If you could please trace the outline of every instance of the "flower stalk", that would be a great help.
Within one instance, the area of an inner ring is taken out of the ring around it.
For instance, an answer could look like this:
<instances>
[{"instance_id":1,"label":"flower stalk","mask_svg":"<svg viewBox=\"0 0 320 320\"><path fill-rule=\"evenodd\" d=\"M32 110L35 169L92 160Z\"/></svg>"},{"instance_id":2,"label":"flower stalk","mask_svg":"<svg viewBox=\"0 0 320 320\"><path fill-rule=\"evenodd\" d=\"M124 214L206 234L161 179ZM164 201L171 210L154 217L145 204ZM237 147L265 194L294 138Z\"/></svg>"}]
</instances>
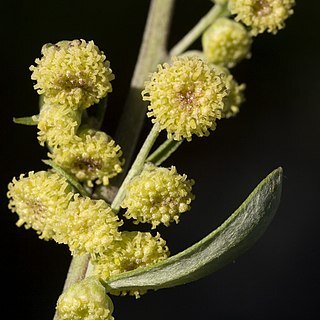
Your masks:
<instances>
[{"instance_id":1,"label":"flower stalk","mask_svg":"<svg viewBox=\"0 0 320 320\"><path fill-rule=\"evenodd\" d=\"M209 12L203 17L200 20L169 52L169 56L177 56L184 52L195 40L199 38L206 29L215 21L220 17L225 16L228 14L227 4L215 4Z\"/></svg>"},{"instance_id":2,"label":"flower stalk","mask_svg":"<svg viewBox=\"0 0 320 320\"><path fill-rule=\"evenodd\" d=\"M148 156L151 149L159 134L159 126L156 124L154 124L149 134L139 152L131 168L118 191L111 205L112 209L117 213L120 209L120 205L124 198L127 185L132 179L134 177L139 174L142 170L145 163L145 161Z\"/></svg>"}]
</instances>

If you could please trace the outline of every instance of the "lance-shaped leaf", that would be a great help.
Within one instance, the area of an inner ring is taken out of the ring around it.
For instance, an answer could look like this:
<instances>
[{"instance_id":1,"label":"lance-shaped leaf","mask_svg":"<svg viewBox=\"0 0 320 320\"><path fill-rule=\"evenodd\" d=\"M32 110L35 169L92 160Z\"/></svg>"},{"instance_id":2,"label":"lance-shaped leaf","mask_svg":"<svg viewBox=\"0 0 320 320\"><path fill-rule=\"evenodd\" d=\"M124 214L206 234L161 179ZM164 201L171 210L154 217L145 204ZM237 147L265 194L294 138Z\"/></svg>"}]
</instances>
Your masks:
<instances>
[{"instance_id":1,"label":"lance-shaped leaf","mask_svg":"<svg viewBox=\"0 0 320 320\"><path fill-rule=\"evenodd\" d=\"M73 175L67 172L53 161L51 160L42 160L44 163L52 167L52 169L65 178L66 178L69 183L83 196L90 196L90 194L77 180Z\"/></svg>"},{"instance_id":2,"label":"lance-shaped leaf","mask_svg":"<svg viewBox=\"0 0 320 320\"><path fill-rule=\"evenodd\" d=\"M219 227L199 242L185 250L167 259L152 266L138 269L121 274L104 281L107 290L115 289L118 290L130 290L135 289L142 290L166 288L184 284L201 278L217 270L231 262L239 256L255 243L262 235L271 221L278 207L280 201L282 181L282 169L278 168L268 175L254 190L238 209Z\"/></svg>"},{"instance_id":3,"label":"lance-shaped leaf","mask_svg":"<svg viewBox=\"0 0 320 320\"><path fill-rule=\"evenodd\" d=\"M39 115L33 115L35 116L23 117L17 118L13 118L13 122L17 124L19 124L31 126L36 126L38 123L39 119Z\"/></svg>"}]
</instances>

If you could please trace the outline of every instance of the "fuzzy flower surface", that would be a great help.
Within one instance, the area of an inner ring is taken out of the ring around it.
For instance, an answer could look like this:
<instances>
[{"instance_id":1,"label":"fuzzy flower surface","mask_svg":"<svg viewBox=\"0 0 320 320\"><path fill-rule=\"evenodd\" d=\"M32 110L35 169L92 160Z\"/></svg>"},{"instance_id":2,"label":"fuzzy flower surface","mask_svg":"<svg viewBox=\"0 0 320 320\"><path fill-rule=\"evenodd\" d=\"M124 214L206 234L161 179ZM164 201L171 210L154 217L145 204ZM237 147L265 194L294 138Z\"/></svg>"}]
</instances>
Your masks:
<instances>
[{"instance_id":1,"label":"fuzzy flower surface","mask_svg":"<svg viewBox=\"0 0 320 320\"><path fill-rule=\"evenodd\" d=\"M250 51L252 40L245 27L239 23L226 18L220 18L215 22L203 33L202 42L204 54L208 62L230 68L235 66L240 61L245 58L250 58Z\"/></svg>"},{"instance_id":2,"label":"fuzzy flower surface","mask_svg":"<svg viewBox=\"0 0 320 320\"><path fill-rule=\"evenodd\" d=\"M104 288L98 280L92 277L90 277L74 284L59 297L56 308L60 319L65 320L112 320L115 318L112 316L113 308L113 303L106 293Z\"/></svg>"},{"instance_id":3,"label":"fuzzy flower surface","mask_svg":"<svg viewBox=\"0 0 320 320\"><path fill-rule=\"evenodd\" d=\"M241 104L245 101L244 91L245 89L245 84L240 84L235 80L233 76L227 69L223 68L223 72L227 75L226 78L226 85L228 89L229 93L224 99L224 108L222 113L224 118L228 118L233 117L239 113Z\"/></svg>"},{"instance_id":4,"label":"fuzzy flower surface","mask_svg":"<svg viewBox=\"0 0 320 320\"><path fill-rule=\"evenodd\" d=\"M134 219L132 223L148 223L152 224L152 228L156 228L161 223L168 227L171 222L179 223L180 215L191 209L190 204L194 197L192 193L193 180L188 180L186 175L179 175L175 167L167 168L157 167L150 164L145 168L141 174L133 179L128 186L126 196L121 206L127 210L124 216L128 219Z\"/></svg>"},{"instance_id":5,"label":"fuzzy flower surface","mask_svg":"<svg viewBox=\"0 0 320 320\"><path fill-rule=\"evenodd\" d=\"M148 232L124 231L121 234L122 238L121 241L116 241L112 250L108 250L101 255L95 256L92 260L94 267L94 274L100 278L105 280L112 276L141 267L145 267L156 263L163 260L167 259L170 253L165 240L161 238L159 232L154 236ZM144 293L133 289L129 294L139 296L137 295ZM119 294L119 292L110 292L114 294ZM122 294L126 294L123 291Z\"/></svg>"},{"instance_id":6,"label":"fuzzy flower surface","mask_svg":"<svg viewBox=\"0 0 320 320\"><path fill-rule=\"evenodd\" d=\"M243 22L247 26L251 28L251 34L255 36L266 31L274 34L285 26L285 21L289 16L293 14L293 9L292 9L295 4L295 0L229 0L228 5L229 10L232 14L236 15L235 20Z\"/></svg>"},{"instance_id":7,"label":"fuzzy flower surface","mask_svg":"<svg viewBox=\"0 0 320 320\"><path fill-rule=\"evenodd\" d=\"M134 270L139 267L144 267L165 259L169 256L169 250L164 239L161 238L159 232L153 237L150 232L125 231L121 233L121 240L115 242L113 250L108 250L99 256L96 257L93 261L95 268L95 273L103 279L107 279L111 276L128 271Z\"/></svg>"},{"instance_id":8,"label":"fuzzy flower surface","mask_svg":"<svg viewBox=\"0 0 320 320\"><path fill-rule=\"evenodd\" d=\"M188 57L174 57L171 64L166 63L158 66L158 71L152 74L151 79L145 83L145 89L142 93L143 99L150 102L148 117L153 117L152 122L159 124L161 130L165 128L169 139L180 140L184 138L190 142L194 134L201 137L209 135L209 130L214 130L216 127L216 120L221 118L221 112L223 108L223 99L227 94L224 78L224 74L222 74L201 59L195 56Z\"/></svg>"},{"instance_id":9,"label":"fuzzy flower surface","mask_svg":"<svg viewBox=\"0 0 320 320\"><path fill-rule=\"evenodd\" d=\"M117 228L122 225L122 223L112 210L110 206L103 200L93 200L88 197L81 197L77 193L73 200L69 204L63 215L60 216L60 222L59 227L56 228L56 233L54 236L54 240L59 243L63 243L68 245L70 250L73 255L80 255L86 253L94 254L103 252L112 245L113 242L120 239L120 233Z\"/></svg>"},{"instance_id":10,"label":"fuzzy flower surface","mask_svg":"<svg viewBox=\"0 0 320 320\"><path fill-rule=\"evenodd\" d=\"M51 103L57 105L67 106L74 109L83 108L87 108L99 101L112 91L112 84L109 82L115 78L110 68L110 64L103 52L91 41L87 42L82 40L65 41L61 41L55 44L48 43L42 47L42 57L35 60L36 66L29 67L32 72L31 79L36 81L34 87L39 94L43 94L45 103Z\"/></svg>"},{"instance_id":11,"label":"fuzzy flower surface","mask_svg":"<svg viewBox=\"0 0 320 320\"><path fill-rule=\"evenodd\" d=\"M76 136L76 133L81 121L81 111L63 107L55 105L47 104L42 107L39 115L38 128L38 140L42 146L46 143L51 147L55 147L68 144L77 140L81 140Z\"/></svg>"},{"instance_id":12,"label":"fuzzy flower surface","mask_svg":"<svg viewBox=\"0 0 320 320\"><path fill-rule=\"evenodd\" d=\"M50 240L55 234L55 230L57 223L57 216L60 216L68 206L73 194L71 188L67 182L66 179L55 173L44 171L34 172L32 171L26 176L22 173L17 181L16 177L8 186L9 209L18 214L19 218L16 224L20 227L20 226L24 225L26 229L32 228L39 234L41 239Z\"/></svg>"},{"instance_id":13,"label":"fuzzy flower surface","mask_svg":"<svg viewBox=\"0 0 320 320\"><path fill-rule=\"evenodd\" d=\"M79 181L86 182L89 186L93 186L93 181L98 184L109 185L109 179L115 176L122 171L123 160L121 159L122 153L121 149L112 138L102 131L97 131L90 129L81 132L75 141L71 141L71 143L66 144L54 149L49 156L60 166L64 169L74 174Z\"/></svg>"}]
</instances>

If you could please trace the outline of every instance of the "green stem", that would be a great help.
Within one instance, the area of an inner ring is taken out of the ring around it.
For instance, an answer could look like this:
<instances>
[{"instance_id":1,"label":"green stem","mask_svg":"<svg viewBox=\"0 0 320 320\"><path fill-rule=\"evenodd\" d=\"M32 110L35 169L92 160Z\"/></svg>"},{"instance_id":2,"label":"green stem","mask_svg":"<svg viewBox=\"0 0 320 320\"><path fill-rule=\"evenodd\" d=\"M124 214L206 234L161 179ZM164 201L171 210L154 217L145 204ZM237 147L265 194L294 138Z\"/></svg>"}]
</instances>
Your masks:
<instances>
[{"instance_id":1,"label":"green stem","mask_svg":"<svg viewBox=\"0 0 320 320\"><path fill-rule=\"evenodd\" d=\"M181 144L182 144L183 140L179 141L172 140L168 139L159 146L146 160L146 162L151 162L158 166L162 164L170 155L176 151Z\"/></svg>"},{"instance_id":2,"label":"green stem","mask_svg":"<svg viewBox=\"0 0 320 320\"><path fill-rule=\"evenodd\" d=\"M128 185L132 178L141 173L147 157L155 141L159 134L159 128L158 124L154 124L149 134L139 152L131 168L123 182L115 198L111 205L112 209L117 213L120 209L120 205L124 198L127 185Z\"/></svg>"},{"instance_id":3,"label":"green stem","mask_svg":"<svg viewBox=\"0 0 320 320\"><path fill-rule=\"evenodd\" d=\"M175 56L179 55L185 51L195 40L199 38L206 29L216 20L220 17L227 15L228 12L226 4L221 5L216 3L209 12L203 17L201 19L170 51L169 56Z\"/></svg>"},{"instance_id":4,"label":"green stem","mask_svg":"<svg viewBox=\"0 0 320 320\"><path fill-rule=\"evenodd\" d=\"M87 270L90 257L90 255L88 254L83 254L85 255L76 256L72 258L69 268L67 276L63 289L63 291L65 291L73 284L83 279L85 276ZM56 312L54 316L53 320L59 320L60 318L57 312Z\"/></svg>"},{"instance_id":5,"label":"green stem","mask_svg":"<svg viewBox=\"0 0 320 320\"><path fill-rule=\"evenodd\" d=\"M82 254L84 255L76 256L72 259L68 273L67 279L65 282L63 290L67 290L73 283L77 282L83 278L86 272L87 267L89 262L89 255L87 254Z\"/></svg>"}]
</instances>

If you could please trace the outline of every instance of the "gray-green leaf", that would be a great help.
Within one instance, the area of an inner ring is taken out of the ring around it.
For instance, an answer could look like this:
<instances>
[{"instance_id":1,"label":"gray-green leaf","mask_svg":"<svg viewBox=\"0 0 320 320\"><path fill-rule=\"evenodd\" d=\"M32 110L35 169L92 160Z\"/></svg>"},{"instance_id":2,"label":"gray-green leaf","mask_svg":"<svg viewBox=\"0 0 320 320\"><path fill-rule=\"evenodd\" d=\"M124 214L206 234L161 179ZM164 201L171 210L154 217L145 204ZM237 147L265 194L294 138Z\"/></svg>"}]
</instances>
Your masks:
<instances>
[{"instance_id":1,"label":"gray-green leaf","mask_svg":"<svg viewBox=\"0 0 320 320\"><path fill-rule=\"evenodd\" d=\"M62 176L67 179L68 182L83 196L90 196L90 194L77 180L74 176L67 172L53 161L51 160L42 160L44 163L52 167L54 171L55 171Z\"/></svg>"},{"instance_id":2,"label":"gray-green leaf","mask_svg":"<svg viewBox=\"0 0 320 320\"><path fill-rule=\"evenodd\" d=\"M282 168L278 168L268 175L254 190L238 209L219 227L196 244L162 262L146 268L141 268L112 277L104 282L107 290L116 289L116 290L149 289L155 289L166 288L184 284L201 278L216 271L234 260L255 243L262 235L271 221L278 207L281 195L282 179Z\"/></svg>"},{"instance_id":3,"label":"gray-green leaf","mask_svg":"<svg viewBox=\"0 0 320 320\"><path fill-rule=\"evenodd\" d=\"M13 118L13 122L17 124L19 124L31 126L36 126L38 123L39 119L39 115L33 115L35 116L23 117L17 118Z\"/></svg>"}]
</instances>

